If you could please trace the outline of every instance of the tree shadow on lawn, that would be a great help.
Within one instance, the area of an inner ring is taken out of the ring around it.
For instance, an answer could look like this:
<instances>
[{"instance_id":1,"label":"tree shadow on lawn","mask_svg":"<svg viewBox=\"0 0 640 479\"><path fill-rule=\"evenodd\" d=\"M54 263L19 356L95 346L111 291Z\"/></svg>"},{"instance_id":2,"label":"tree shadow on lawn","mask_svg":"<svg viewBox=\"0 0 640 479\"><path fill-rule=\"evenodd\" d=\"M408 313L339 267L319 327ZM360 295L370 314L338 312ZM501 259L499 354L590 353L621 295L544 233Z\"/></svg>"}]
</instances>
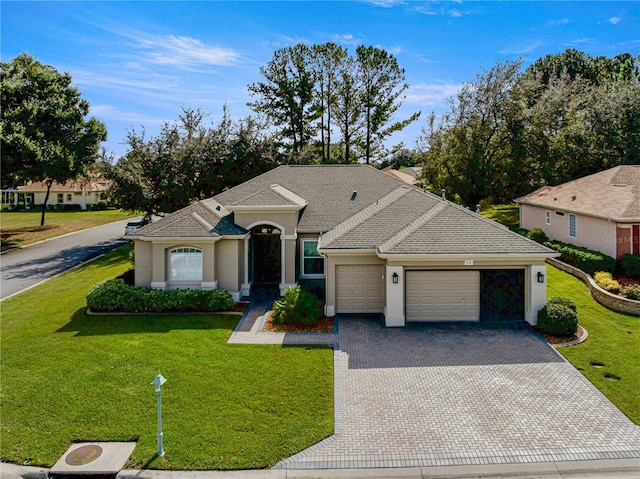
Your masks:
<instances>
[{"instance_id":1,"label":"tree shadow on lawn","mask_svg":"<svg viewBox=\"0 0 640 479\"><path fill-rule=\"evenodd\" d=\"M235 315L197 314L174 314L170 315L152 314L106 315L88 315L85 308L81 308L74 313L69 323L56 331L60 333L69 332L76 332L75 336L89 336L123 334L140 333L166 333L176 330L228 330L230 335L240 318L240 314Z\"/></svg>"}]
</instances>

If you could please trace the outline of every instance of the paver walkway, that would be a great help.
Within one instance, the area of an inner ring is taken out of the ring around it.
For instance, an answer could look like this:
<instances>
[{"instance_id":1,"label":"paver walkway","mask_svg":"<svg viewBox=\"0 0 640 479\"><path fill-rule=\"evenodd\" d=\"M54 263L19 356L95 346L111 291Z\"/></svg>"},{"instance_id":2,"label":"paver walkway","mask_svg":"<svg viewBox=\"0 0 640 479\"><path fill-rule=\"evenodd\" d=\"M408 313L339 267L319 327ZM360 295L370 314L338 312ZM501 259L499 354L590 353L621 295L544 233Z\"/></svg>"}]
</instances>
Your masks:
<instances>
[{"instance_id":1,"label":"paver walkway","mask_svg":"<svg viewBox=\"0 0 640 479\"><path fill-rule=\"evenodd\" d=\"M261 333L261 321L255 321L251 332L234 333L236 342L268 342L333 343L335 360L335 432L333 436L277 464L276 469L357 468L402 467L521 463L626 458L640 458L640 427L635 425L575 369L524 323L521 328L478 325L410 325L405 328L387 329L379 316L339 317L337 334L312 335Z\"/></svg>"}]
</instances>

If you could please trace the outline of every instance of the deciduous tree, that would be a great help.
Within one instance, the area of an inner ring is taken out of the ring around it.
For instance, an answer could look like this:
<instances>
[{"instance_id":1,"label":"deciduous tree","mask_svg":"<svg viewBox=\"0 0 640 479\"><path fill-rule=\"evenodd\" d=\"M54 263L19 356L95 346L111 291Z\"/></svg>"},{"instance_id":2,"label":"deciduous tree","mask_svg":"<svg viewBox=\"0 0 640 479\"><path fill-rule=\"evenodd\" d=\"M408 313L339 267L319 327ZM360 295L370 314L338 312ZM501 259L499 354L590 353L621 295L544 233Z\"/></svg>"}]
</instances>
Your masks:
<instances>
[{"instance_id":1,"label":"deciduous tree","mask_svg":"<svg viewBox=\"0 0 640 479\"><path fill-rule=\"evenodd\" d=\"M24 52L9 63L2 63L0 67L1 105L0 139L2 143L2 164L3 186L19 175L32 181L44 181L47 187L41 218L41 226L44 225L46 208L53 182L63 183L84 173L87 166L95 162L100 142L106 140L107 133L104 124L94 118L86 118L89 113L89 103L81 97L79 90L71 85L72 79L69 73L60 74L54 67L43 64Z\"/></svg>"}]
</instances>

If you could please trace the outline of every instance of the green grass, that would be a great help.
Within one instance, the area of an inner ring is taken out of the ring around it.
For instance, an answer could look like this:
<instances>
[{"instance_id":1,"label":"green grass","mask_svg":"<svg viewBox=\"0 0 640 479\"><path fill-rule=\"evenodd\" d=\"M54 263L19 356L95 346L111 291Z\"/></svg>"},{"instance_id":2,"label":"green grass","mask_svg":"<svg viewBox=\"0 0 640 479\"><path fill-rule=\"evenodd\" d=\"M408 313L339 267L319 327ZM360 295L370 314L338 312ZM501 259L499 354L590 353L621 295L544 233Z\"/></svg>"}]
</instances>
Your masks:
<instances>
[{"instance_id":1,"label":"green grass","mask_svg":"<svg viewBox=\"0 0 640 479\"><path fill-rule=\"evenodd\" d=\"M244 345L230 345L226 342L240 316L233 315L149 316L87 316L84 296L94 282L116 276L128 268L128 248L124 248L2 303L1 334L2 338L0 460L22 464L27 459L32 465L53 466L73 441L138 441L127 467L139 467L188 470L266 468L328 436L333 432L333 404L332 353L329 348ZM156 458L156 395L150 383L160 370L167 379L163 393L165 458Z\"/></svg>"},{"instance_id":2,"label":"green grass","mask_svg":"<svg viewBox=\"0 0 640 479\"><path fill-rule=\"evenodd\" d=\"M510 204L508 205L494 205L481 209L481 214L486 217L511 228L519 226L519 209L517 204Z\"/></svg>"},{"instance_id":3,"label":"green grass","mask_svg":"<svg viewBox=\"0 0 640 479\"><path fill-rule=\"evenodd\" d=\"M613 312L602 306L593 299L584 284L579 279L548 265L548 297L564 296L573 300L578 306L579 324L589 332L588 340L578 346L559 348L559 352L636 424L640 424L640 317Z\"/></svg>"},{"instance_id":4,"label":"green grass","mask_svg":"<svg viewBox=\"0 0 640 479\"><path fill-rule=\"evenodd\" d=\"M71 211L67 212L47 211L45 217L45 225L40 227L41 212L33 211L1 211L0 216L0 225L2 240L0 249L4 250L13 247L18 247L83 229L129 218L140 215L133 213L128 213L121 210L107 210L105 211Z\"/></svg>"}]
</instances>

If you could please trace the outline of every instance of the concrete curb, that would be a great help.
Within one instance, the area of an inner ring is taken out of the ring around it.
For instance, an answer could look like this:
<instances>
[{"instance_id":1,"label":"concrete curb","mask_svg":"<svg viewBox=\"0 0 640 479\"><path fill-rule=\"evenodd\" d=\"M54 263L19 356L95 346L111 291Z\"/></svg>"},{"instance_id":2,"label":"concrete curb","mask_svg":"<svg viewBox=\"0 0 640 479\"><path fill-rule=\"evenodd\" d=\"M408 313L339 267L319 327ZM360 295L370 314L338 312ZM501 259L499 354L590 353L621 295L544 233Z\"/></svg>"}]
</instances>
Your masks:
<instances>
[{"instance_id":1,"label":"concrete curb","mask_svg":"<svg viewBox=\"0 0 640 479\"><path fill-rule=\"evenodd\" d=\"M558 349L557 348L574 346L582 343L586 341L588 337L588 331L583 327L579 325L579 328L582 332L581 336L577 339L566 343L556 344L549 344L554 348Z\"/></svg>"},{"instance_id":2,"label":"concrete curb","mask_svg":"<svg viewBox=\"0 0 640 479\"><path fill-rule=\"evenodd\" d=\"M593 479L632 478L640 476L640 459L614 459L608 460L577 461L469 466L444 466L404 468L305 470L245 470L223 471L176 471L154 470L121 470L116 479L294 479L335 479L339 478L356 479L392 479L396 478L409 479L447 479L515 477L525 477L531 479L568 479L589 478ZM49 471L45 468L1 463L0 468L0 479L47 479Z\"/></svg>"}]
</instances>

